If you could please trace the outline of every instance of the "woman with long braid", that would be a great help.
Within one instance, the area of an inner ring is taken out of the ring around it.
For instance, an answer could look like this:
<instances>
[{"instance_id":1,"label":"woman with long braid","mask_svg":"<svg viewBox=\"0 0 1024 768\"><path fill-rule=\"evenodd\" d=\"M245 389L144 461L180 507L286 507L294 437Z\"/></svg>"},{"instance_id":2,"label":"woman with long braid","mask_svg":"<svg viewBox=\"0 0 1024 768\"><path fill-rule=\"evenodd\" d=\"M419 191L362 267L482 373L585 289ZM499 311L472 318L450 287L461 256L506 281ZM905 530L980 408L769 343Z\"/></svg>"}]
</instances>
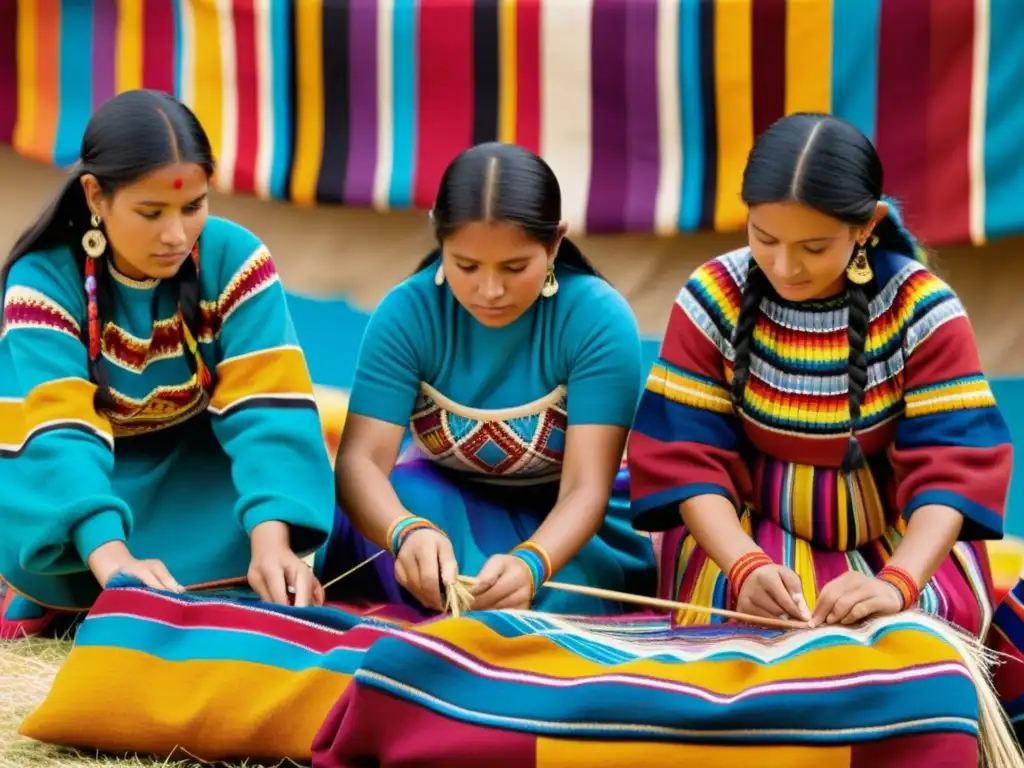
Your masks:
<instances>
[{"instance_id":1,"label":"woman with long braid","mask_svg":"<svg viewBox=\"0 0 1024 768\"><path fill-rule=\"evenodd\" d=\"M756 141L743 176L742 195L748 210L748 246L717 258L697 269L678 295L660 354L647 381L627 450L637 528L666 532L661 551L661 593L683 601L770 616L788 615L816 625L852 622L917 606L981 636L992 618L990 573L983 540L1001 538L1012 460L1010 436L982 370L971 327L957 295L927 268L921 250L883 194L883 169L872 143L848 122L827 115L795 114L776 122ZM698 624L708 617L688 614L679 621Z\"/></svg>"},{"instance_id":2,"label":"woman with long braid","mask_svg":"<svg viewBox=\"0 0 1024 768\"><path fill-rule=\"evenodd\" d=\"M207 196L214 167L210 142L192 111L165 93L140 90L124 92L97 109L84 132L80 160L50 207L15 245L0 276L4 302L0 362L0 579L9 586L0 606L0 638L58 629L57 616L87 610L111 577L120 572L154 588L175 591L202 583L243 579L266 601L303 605L321 599L321 591L300 554L312 552L327 539L333 520L333 477L312 395L312 386L271 257L260 241L238 225L208 215Z\"/></svg>"}]
</instances>

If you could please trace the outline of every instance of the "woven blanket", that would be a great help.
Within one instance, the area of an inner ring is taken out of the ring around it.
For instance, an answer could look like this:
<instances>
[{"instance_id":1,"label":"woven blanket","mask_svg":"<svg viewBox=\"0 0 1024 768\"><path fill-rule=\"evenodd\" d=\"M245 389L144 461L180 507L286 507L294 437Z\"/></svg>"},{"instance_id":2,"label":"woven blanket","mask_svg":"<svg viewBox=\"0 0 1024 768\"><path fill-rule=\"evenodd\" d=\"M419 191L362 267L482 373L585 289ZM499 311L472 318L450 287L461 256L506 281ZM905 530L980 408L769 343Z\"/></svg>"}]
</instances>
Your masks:
<instances>
[{"instance_id":1,"label":"woven blanket","mask_svg":"<svg viewBox=\"0 0 1024 768\"><path fill-rule=\"evenodd\" d=\"M478 141L499 140L524 145L548 159L561 180L563 215L577 232L659 232L741 229L746 218L739 194L743 164L755 136L782 114L804 110L832 112L853 122L875 142L884 162L887 191L902 201L911 228L931 245L984 240L1024 231L1024 174L1017 139L1024 127L1024 104L1018 94L1024 71L1019 49L1024 23L1018 0L505 0L361 0L357 2L221 0L150 0L140 3L9 0L0 4L0 138L27 156L61 165L74 161L90 111L116 92L140 86L174 92L194 109L209 134L218 160L218 188L303 203L334 203L390 209L431 206L443 168L457 152Z\"/></svg>"},{"instance_id":2,"label":"woven blanket","mask_svg":"<svg viewBox=\"0 0 1024 768\"><path fill-rule=\"evenodd\" d=\"M309 760L325 768L362 765L477 766L485 749L489 766L603 766L632 764L725 766L756 759L758 766L954 766L977 765L978 702L974 685L955 651L932 626L911 614L876 622L865 629L785 633L732 626L672 629L663 617L640 615L617 620L574 620L527 612L489 612L412 624L406 616L379 610L336 607L300 609L273 607L230 596L168 595L123 580L106 590L79 630L75 645L44 703L22 723L22 734L56 744L121 753L134 751L170 754L179 748L205 760L237 758Z\"/></svg>"},{"instance_id":3,"label":"woven blanket","mask_svg":"<svg viewBox=\"0 0 1024 768\"><path fill-rule=\"evenodd\" d=\"M214 595L175 595L144 588L133 580L119 577L105 590L79 628L73 647L44 702L21 723L20 734L49 743L113 753L137 752L212 760L251 757L255 759L309 759L312 738L358 668L366 651L380 635L381 629L420 617L401 608L343 606L299 609L262 604L237 592Z\"/></svg>"},{"instance_id":4,"label":"woven blanket","mask_svg":"<svg viewBox=\"0 0 1024 768\"><path fill-rule=\"evenodd\" d=\"M347 692L327 720L314 747L314 768L415 765L475 766L483 749L494 768L637 765L757 766L900 766L976 766L978 702L974 685L947 641L912 615L875 622L865 631L775 632L736 626L672 629L664 618L640 617L594 622L515 612L491 612L417 628L387 627L368 651Z\"/></svg>"}]
</instances>

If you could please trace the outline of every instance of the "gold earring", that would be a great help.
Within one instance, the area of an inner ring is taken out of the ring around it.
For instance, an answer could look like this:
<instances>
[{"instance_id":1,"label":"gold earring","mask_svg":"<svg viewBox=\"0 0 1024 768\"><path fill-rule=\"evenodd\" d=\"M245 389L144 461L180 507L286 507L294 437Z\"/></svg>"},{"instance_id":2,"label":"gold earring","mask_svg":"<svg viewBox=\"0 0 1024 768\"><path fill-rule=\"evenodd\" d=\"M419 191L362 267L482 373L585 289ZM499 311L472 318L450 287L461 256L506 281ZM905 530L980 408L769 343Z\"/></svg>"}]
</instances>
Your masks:
<instances>
[{"instance_id":1,"label":"gold earring","mask_svg":"<svg viewBox=\"0 0 1024 768\"><path fill-rule=\"evenodd\" d=\"M444 284L445 277L443 269L443 264L439 263L438 267L435 273L434 279L435 285L440 286Z\"/></svg>"},{"instance_id":2,"label":"gold earring","mask_svg":"<svg viewBox=\"0 0 1024 768\"><path fill-rule=\"evenodd\" d=\"M867 251L864 245L861 244L846 270L847 279L858 285L864 285L870 282L873 278L873 272L867 257Z\"/></svg>"},{"instance_id":3,"label":"gold earring","mask_svg":"<svg viewBox=\"0 0 1024 768\"><path fill-rule=\"evenodd\" d=\"M555 276L554 268L549 266L540 294L546 298L550 298L556 294L559 288L558 282Z\"/></svg>"},{"instance_id":4,"label":"gold earring","mask_svg":"<svg viewBox=\"0 0 1024 768\"><path fill-rule=\"evenodd\" d=\"M102 222L101 218L94 213L91 218L91 222L92 228L86 232L82 239L82 245L83 249L88 256L93 259L97 259L101 257L105 251L107 246L107 241L103 231L99 228Z\"/></svg>"}]
</instances>

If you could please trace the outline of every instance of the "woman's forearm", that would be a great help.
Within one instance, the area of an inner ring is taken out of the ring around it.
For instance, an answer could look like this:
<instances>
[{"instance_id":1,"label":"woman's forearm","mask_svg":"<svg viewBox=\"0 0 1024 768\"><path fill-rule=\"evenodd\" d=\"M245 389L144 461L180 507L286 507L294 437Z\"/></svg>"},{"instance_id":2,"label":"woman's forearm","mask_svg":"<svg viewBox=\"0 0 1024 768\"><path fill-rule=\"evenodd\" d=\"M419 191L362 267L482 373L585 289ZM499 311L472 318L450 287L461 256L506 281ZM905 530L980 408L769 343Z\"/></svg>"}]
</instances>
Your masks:
<instances>
[{"instance_id":1,"label":"woman's forearm","mask_svg":"<svg viewBox=\"0 0 1024 768\"><path fill-rule=\"evenodd\" d=\"M760 548L752 538L744 531L732 502L726 497L716 494L705 494L693 497L681 503L680 510L683 522L696 543L723 572L727 574L736 560L747 553Z\"/></svg>"},{"instance_id":2,"label":"woman's forearm","mask_svg":"<svg viewBox=\"0 0 1024 768\"><path fill-rule=\"evenodd\" d=\"M379 546L386 549L388 545L386 538L392 523L398 518L409 514L400 501L387 476L378 465L368 458L342 455L338 457L335 468L336 496L340 507L361 534Z\"/></svg>"},{"instance_id":3,"label":"woman's forearm","mask_svg":"<svg viewBox=\"0 0 1024 768\"><path fill-rule=\"evenodd\" d=\"M587 488L577 488L560 495L555 505L531 538L544 549L551 561L552 570L556 572L569 562L598 531L603 523L608 499L606 495Z\"/></svg>"},{"instance_id":4,"label":"woman's forearm","mask_svg":"<svg viewBox=\"0 0 1024 768\"><path fill-rule=\"evenodd\" d=\"M952 508L940 505L925 505L914 511L909 520L906 533L896 548L888 564L906 570L913 578L921 588L930 580L946 557L948 557L959 537L963 524L963 514Z\"/></svg>"}]
</instances>

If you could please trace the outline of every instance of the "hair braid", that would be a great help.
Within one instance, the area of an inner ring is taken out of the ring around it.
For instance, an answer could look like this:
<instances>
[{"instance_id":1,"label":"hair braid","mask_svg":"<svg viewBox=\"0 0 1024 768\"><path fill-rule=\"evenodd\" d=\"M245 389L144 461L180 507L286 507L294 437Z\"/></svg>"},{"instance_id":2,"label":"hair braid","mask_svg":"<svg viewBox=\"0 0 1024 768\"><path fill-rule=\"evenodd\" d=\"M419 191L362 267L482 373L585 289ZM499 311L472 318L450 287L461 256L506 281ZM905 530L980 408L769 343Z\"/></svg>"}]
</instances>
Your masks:
<instances>
[{"instance_id":1,"label":"hair braid","mask_svg":"<svg viewBox=\"0 0 1024 768\"><path fill-rule=\"evenodd\" d=\"M868 381L867 360L865 351L870 319L870 307L867 294L863 286L850 282L848 286L848 321L847 325L849 349L848 376L849 377L848 396L851 424L851 431L849 443L842 464L843 471L849 473L864 465L864 456L855 432L861 413L861 406Z\"/></svg>"},{"instance_id":2,"label":"hair braid","mask_svg":"<svg viewBox=\"0 0 1024 768\"><path fill-rule=\"evenodd\" d=\"M197 340L201 332L202 320L200 308L200 294L197 267L193 258L185 259L185 261L177 274L179 304L184 322Z\"/></svg>"},{"instance_id":3,"label":"hair braid","mask_svg":"<svg viewBox=\"0 0 1024 768\"><path fill-rule=\"evenodd\" d=\"M753 334L761 303L767 287L767 281L764 274L751 257L749 264L747 279L742 293L741 306L732 339L734 353L733 376L731 387L731 396L734 407L738 412L742 407L744 391L749 375Z\"/></svg>"},{"instance_id":4,"label":"hair braid","mask_svg":"<svg viewBox=\"0 0 1024 768\"><path fill-rule=\"evenodd\" d=\"M185 356L188 360L190 368L196 375L201 386L207 390L212 384L212 375L203 360L198 346L202 330L202 319L200 299L198 243L194 248L191 256L185 260L176 276L178 291L179 310L185 327L182 340L185 347Z\"/></svg>"}]
</instances>

